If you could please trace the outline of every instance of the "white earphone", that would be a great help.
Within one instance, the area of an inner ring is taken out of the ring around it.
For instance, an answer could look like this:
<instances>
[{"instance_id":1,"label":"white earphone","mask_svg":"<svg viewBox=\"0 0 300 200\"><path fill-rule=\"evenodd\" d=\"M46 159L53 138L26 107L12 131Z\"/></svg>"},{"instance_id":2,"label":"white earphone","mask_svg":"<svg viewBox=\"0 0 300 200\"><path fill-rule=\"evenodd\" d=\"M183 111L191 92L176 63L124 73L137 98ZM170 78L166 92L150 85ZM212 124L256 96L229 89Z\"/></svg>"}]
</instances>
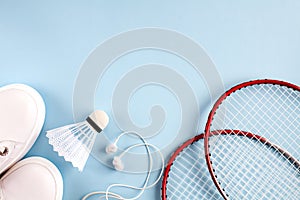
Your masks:
<instances>
[{"instance_id":1,"label":"white earphone","mask_svg":"<svg viewBox=\"0 0 300 200\"><path fill-rule=\"evenodd\" d=\"M113 143L109 145L106 147L106 153L113 153L117 152L118 148L115 143Z\"/></svg>"},{"instance_id":2,"label":"white earphone","mask_svg":"<svg viewBox=\"0 0 300 200\"><path fill-rule=\"evenodd\" d=\"M112 162L113 165L116 170L120 171L124 170L124 165L122 161L122 157L126 155L126 153L130 151L131 149L142 146L146 146L147 154L149 158L148 172L147 173L146 179L143 186L141 187L137 187L129 185L123 184L113 184L109 186L105 192L104 191L92 192L83 197L82 200L85 200L90 197L94 195L98 195L100 194L104 195L99 197L101 198L99 199L104 198L107 200L110 198L122 200L133 200L137 199L143 194L144 190L149 189L153 187L158 183L162 176L164 167L164 158L159 148L151 144L147 143L143 136L136 132L132 131L128 131L120 134L113 143L109 144L105 149L106 153L113 154L111 153L116 153L118 149L117 144L121 137L125 135L132 135L136 136L142 140L142 143L135 144L125 149L120 155L116 156L114 156L114 158ZM148 185L153 166L153 160L150 149L149 147L153 148L156 152L158 152L161 158L162 163L162 167L158 177L151 185ZM131 189L138 190L141 192L134 197L130 198L126 198L118 194L112 192L108 192L114 187L122 187Z\"/></svg>"},{"instance_id":3,"label":"white earphone","mask_svg":"<svg viewBox=\"0 0 300 200\"><path fill-rule=\"evenodd\" d=\"M114 168L119 171L125 170L124 169L124 165L122 161L120 156L115 156L112 163L113 163Z\"/></svg>"},{"instance_id":4,"label":"white earphone","mask_svg":"<svg viewBox=\"0 0 300 200\"><path fill-rule=\"evenodd\" d=\"M142 144L137 144L130 146L118 156L115 156L112 163L115 169L119 171L121 171L124 169L124 165L121 159L124 155L132 149L141 146L145 146L147 151L148 157L151 153L148 146L149 146L143 136L138 133L134 131L128 131L121 133L115 140L115 141L107 146L106 149L105 149L108 154L116 153L118 149L117 144L121 138L122 137L125 135L132 135L136 136L142 140Z\"/></svg>"}]
</instances>

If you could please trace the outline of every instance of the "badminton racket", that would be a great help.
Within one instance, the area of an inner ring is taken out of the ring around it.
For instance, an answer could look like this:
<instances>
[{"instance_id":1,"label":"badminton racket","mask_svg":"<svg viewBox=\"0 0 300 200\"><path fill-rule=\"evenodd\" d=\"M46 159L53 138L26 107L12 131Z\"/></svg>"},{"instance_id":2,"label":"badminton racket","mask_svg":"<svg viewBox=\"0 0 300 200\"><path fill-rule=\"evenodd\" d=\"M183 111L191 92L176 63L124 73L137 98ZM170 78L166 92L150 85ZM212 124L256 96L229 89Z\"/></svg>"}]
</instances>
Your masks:
<instances>
[{"instance_id":1,"label":"badminton racket","mask_svg":"<svg viewBox=\"0 0 300 200\"><path fill-rule=\"evenodd\" d=\"M299 165L300 151L300 88L293 84L277 80L256 80L240 84L232 88L223 94L216 102L208 118L205 130L204 149L207 166L213 181L220 193L225 199L299 199L300 195L300 169ZM222 131L220 132L214 130L226 130L226 134Z\"/></svg>"}]
</instances>

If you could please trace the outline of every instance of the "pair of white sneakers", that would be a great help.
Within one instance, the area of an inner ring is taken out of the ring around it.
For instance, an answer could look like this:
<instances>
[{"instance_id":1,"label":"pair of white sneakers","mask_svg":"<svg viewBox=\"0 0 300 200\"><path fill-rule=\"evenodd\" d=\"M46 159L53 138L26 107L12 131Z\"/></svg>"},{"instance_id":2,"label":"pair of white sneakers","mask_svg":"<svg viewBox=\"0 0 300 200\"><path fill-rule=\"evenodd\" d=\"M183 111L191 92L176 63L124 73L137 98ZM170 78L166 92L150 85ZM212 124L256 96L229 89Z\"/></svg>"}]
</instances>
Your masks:
<instances>
[{"instance_id":1,"label":"pair of white sneakers","mask_svg":"<svg viewBox=\"0 0 300 200\"><path fill-rule=\"evenodd\" d=\"M42 157L32 157L19 161L30 149L39 135L44 123L45 117L45 105L43 99L37 91L28 86L20 84L13 84L0 88L0 175L0 200L61 200L63 195L63 182L61 174L54 164Z\"/></svg>"}]
</instances>

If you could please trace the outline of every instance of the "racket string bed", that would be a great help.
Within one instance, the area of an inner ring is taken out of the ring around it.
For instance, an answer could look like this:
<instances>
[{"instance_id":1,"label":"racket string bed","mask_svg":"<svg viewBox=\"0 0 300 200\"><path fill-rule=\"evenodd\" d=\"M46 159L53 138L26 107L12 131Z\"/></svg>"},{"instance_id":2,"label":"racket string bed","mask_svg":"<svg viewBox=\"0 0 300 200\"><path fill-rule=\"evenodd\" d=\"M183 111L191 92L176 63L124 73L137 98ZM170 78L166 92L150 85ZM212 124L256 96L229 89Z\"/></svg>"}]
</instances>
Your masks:
<instances>
[{"instance_id":1,"label":"racket string bed","mask_svg":"<svg viewBox=\"0 0 300 200\"><path fill-rule=\"evenodd\" d=\"M190 156L191 152L194 155L199 155L199 152L195 152L191 147L189 153L182 154L176 159L181 159L181 162L178 162L178 166L179 168L174 167L174 172L178 172L174 174L180 179L178 183L179 188L183 189L184 190L180 191L180 195L175 198L181 199L184 197L188 199L189 195L193 194L195 190L198 190L197 185L199 184L204 185L205 183L201 178L201 169L197 165L199 161ZM183 172L188 176L182 177L178 177L178 175L176 175L181 173L179 172ZM191 176L195 177L192 179L190 179L190 175ZM170 195L170 199L172 199L172 195ZM195 163L190 163L190 161L194 162ZM195 174L194 170L195 171L197 172Z\"/></svg>"},{"instance_id":2,"label":"racket string bed","mask_svg":"<svg viewBox=\"0 0 300 200\"><path fill-rule=\"evenodd\" d=\"M300 148L300 138L298 134L297 137L290 136L289 138L290 133L300 133L300 112L299 110L300 106L295 107L292 111L287 113L281 112L276 115L262 115L261 110L266 108L257 109L253 109L252 113L247 112L245 108L241 109L231 105L229 105L227 100L225 107L220 110L222 111L226 110L226 114L222 113L218 113L214 118L219 118L222 120L215 120L211 130L226 129L226 127L230 127L230 129L236 129L245 130L250 132L259 134L261 132L269 136L265 138L267 138L274 143L284 144L286 151L290 152ZM285 136L283 137L273 137L273 135L280 135L272 133L280 132L282 130ZM270 112L275 109L283 105L276 106L271 106L267 108ZM282 124L282 120L286 120L290 118L294 119L290 122L287 121ZM299 151L294 153L294 157L299 158ZM242 114L237 115L238 111ZM225 124L227 126L224 128ZM222 121L223 115L224 117Z\"/></svg>"},{"instance_id":3,"label":"racket string bed","mask_svg":"<svg viewBox=\"0 0 300 200\"><path fill-rule=\"evenodd\" d=\"M220 154L220 157L216 157L211 161L218 160L219 165L215 165L215 169L219 179L223 180L226 184L225 187L221 181L220 185L227 191L237 194L239 199L247 199L246 197L250 196L255 197L255 193L259 195L259 198L252 198L255 199L261 199L265 195L267 199L277 198L277 192L284 196L288 196L288 189L293 187L292 191L296 191L299 186L299 179L291 179L288 177L295 177L297 171L291 170L290 166L284 166L288 163L283 159L283 163L279 162L277 156L282 156L274 152L270 151L270 147L259 143L246 137L229 135L225 136L220 136L220 142L227 146L229 145L235 148L236 153L230 154L225 157L225 154ZM280 185L278 183L285 185L292 185L288 188L284 188L284 190L277 189L276 192L268 193L262 191L270 185ZM244 191L243 185L246 186L252 185L254 187L247 187L248 193L240 193L240 191ZM225 137L230 137L230 139L221 139ZM258 179L254 179L251 177L261 177ZM242 160L242 163L237 162L237 160ZM276 156L276 158L272 160L272 156ZM272 165L276 161L278 165ZM270 154L269 156L265 156L266 153ZM257 163L253 167L252 163ZM261 161L257 159L261 157ZM232 163L232 165L226 164L228 163ZM280 171L277 170L280 166ZM246 159L239 159L244 158Z\"/></svg>"},{"instance_id":4,"label":"racket string bed","mask_svg":"<svg viewBox=\"0 0 300 200\"><path fill-rule=\"evenodd\" d=\"M205 164L204 159L198 159L197 160L189 154L187 154L187 158L188 156L194 163L192 167L191 165L191 172L194 171L196 171L196 175L195 173L191 174L196 178L193 180L192 181L194 185L191 189L192 192L189 192L189 195L186 196L187 199L191 199L192 197L201 195L199 188L200 187L204 187L208 185L208 181L209 181L203 172L203 166L205 166ZM197 145L192 146L196 148L196 151L191 150L194 156L199 156L198 157L204 158L203 148L200 149ZM210 190L205 190L204 194L206 195L210 194L207 192ZM196 194L192 196L192 195L195 191L196 193ZM197 185L198 187L196 187Z\"/></svg>"},{"instance_id":5,"label":"racket string bed","mask_svg":"<svg viewBox=\"0 0 300 200\"><path fill-rule=\"evenodd\" d=\"M300 91L299 87L285 82L273 80L260 80L244 83L236 86L225 93L216 103L209 117L206 128L207 143L206 146L208 155L206 158L214 181L224 198L231 199L300 199L300 102ZM217 130L225 130L232 131L232 133L211 134ZM267 139L257 139L252 135L260 135ZM241 130L241 134L237 134L234 130ZM244 133L251 133L251 135Z\"/></svg>"},{"instance_id":6,"label":"racket string bed","mask_svg":"<svg viewBox=\"0 0 300 200\"><path fill-rule=\"evenodd\" d=\"M190 144L186 147L180 152L178 154L172 163L170 170L166 176L168 180L166 186L166 197L163 197L163 199L173 200L192 199L204 199L221 200L222 198L220 194L217 191L211 179L205 162L205 158L203 144L203 140L201 139Z\"/></svg>"}]
</instances>

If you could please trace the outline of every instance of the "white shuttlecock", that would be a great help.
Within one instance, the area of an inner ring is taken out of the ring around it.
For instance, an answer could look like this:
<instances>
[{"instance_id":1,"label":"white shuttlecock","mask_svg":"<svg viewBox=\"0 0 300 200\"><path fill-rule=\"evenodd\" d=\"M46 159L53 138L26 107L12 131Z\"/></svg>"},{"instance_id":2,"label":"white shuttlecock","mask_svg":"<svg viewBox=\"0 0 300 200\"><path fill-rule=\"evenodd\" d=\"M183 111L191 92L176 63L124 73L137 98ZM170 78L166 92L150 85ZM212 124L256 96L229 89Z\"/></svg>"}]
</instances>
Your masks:
<instances>
[{"instance_id":1,"label":"white shuttlecock","mask_svg":"<svg viewBox=\"0 0 300 200\"><path fill-rule=\"evenodd\" d=\"M97 134L101 132L107 125L109 121L109 116L103 111L97 110L90 115L89 115L85 121L70 125L58 128L48 131L46 135L49 139L49 143L53 146L54 151L58 152L59 155L64 157L65 160L71 162L73 166L78 168L80 172L82 171L86 163L93 146L96 139Z\"/></svg>"}]
</instances>

